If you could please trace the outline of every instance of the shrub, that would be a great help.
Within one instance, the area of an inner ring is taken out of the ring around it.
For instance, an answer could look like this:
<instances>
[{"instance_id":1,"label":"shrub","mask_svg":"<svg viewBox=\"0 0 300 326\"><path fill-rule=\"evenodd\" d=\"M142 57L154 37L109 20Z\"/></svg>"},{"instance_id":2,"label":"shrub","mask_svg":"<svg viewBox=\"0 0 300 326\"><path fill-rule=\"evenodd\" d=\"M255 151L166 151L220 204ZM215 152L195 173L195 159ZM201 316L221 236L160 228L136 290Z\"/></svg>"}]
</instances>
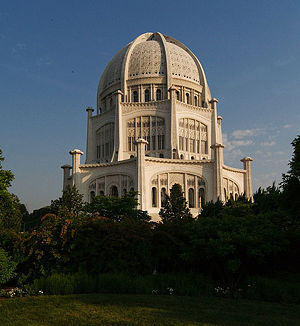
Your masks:
<instances>
[{"instance_id":1,"label":"shrub","mask_svg":"<svg viewBox=\"0 0 300 326\"><path fill-rule=\"evenodd\" d=\"M13 261L11 259L7 254L5 250L1 248L0 249L0 286L5 284L10 280L16 275L15 271L16 267L17 264Z\"/></svg>"}]
</instances>

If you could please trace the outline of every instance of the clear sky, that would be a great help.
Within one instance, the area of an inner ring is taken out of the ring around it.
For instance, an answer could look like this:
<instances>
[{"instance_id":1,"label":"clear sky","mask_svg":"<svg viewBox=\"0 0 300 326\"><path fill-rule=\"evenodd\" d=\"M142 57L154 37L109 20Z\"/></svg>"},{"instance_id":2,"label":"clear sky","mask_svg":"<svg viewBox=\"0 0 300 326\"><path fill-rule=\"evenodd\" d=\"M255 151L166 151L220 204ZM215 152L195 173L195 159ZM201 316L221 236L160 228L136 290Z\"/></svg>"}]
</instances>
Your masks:
<instances>
[{"instance_id":1,"label":"clear sky","mask_svg":"<svg viewBox=\"0 0 300 326\"><path fill-rule=\"evenodd\" d=\"M16 178L11 189L30 210L44 206L61 195L62 181L61 165L71 163L69 149L78 148L85 151L86 139L86 106L96 106L96 93L99 80L105 66L116 52L142 33L158 31L176 38L190 48L199 59L206 73L212 96L219 99L218 113L223 116L223 128L225 148L225 164L242 168L241 158L248 155L253 157L253 188L266 187L274 181L280 182L282 173L287 171L292 149L290 143L300 131L300 1L255 1L220 1L163 1L99 1L28 0L24 1L2 0L0 4L0 146L5 157L4 168L11 169Z\"/></svg>"}]
</instances>

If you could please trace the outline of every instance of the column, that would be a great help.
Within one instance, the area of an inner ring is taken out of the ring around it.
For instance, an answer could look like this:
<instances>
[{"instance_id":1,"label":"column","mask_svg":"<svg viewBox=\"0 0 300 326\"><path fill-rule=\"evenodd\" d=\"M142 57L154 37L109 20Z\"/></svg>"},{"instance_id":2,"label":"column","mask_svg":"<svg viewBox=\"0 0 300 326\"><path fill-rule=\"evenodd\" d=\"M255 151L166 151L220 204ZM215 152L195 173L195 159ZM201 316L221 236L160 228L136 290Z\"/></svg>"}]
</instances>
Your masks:
<instances>
[{"instance_id":1,"label":"column","mask_svg":"<svg viewBox=\"0 0 300 326\"><path fill-rule=\"evenodd\" d=\"M72 172L73 170L72 177L72 185L78 187L79 185L79 179L80 167L79 169L80 163L80 156L83 155L83 152L78 149L75 149L69 152L72 156Z\"/></svg>"},{"instance_id":2,"label":"column","mask_svg":"<svg viewBox=\"0 0 300 326\"><path fill-rule=\"evenodd\" d=\"M70 170L73 168L69 165L64 165L60 167L63 169L63 190L65 190L66 186L70 184Z\"/></svg>"},{"instance_id":3,"label":"column","mask_svg":"<svg viewBox=\"0 0 300 326\"><path fill-rule=\"evenodd\" d=\"M141 138L140 138L136 141L137 151L137 159L136 163L137 171L137 186L138 198L139 208L143 210L144 209L146 209L146 190L145 169L145 148L148 143L147 141Z\"/></svg>"},{"instance_id":4,"label":"column","mask_svg":"<svg viewBox=\"0 0 300 326\"><path fill-rule=\"evenodd\" d=\"M244 189L246 198L252 202L253 202L252 184L251 169L251 162L254 160L250 157L244 157L241 161L244 165L244 170L246 170L246 172L244 175Z\"/></svg>"},{"instance_id":5,"label":"column","mask_svg":"<svg viewBox=\"0 0 300 326\"><path fill-rule=\"evenodd\" d=\"M221 144L216 143L210 147L214 150L215 155L214 166L215 175L214 176L215 184L214 201L217 201L218 199L223 200L223 191L222 193L223 185L223 152L224 146Z\"/></svg>"},{"instance_id":6,"label":"column","mask_svg":"<svg viewBox=\"0 0 300 326\"><path fill-rule=\"evenodd\" d=\"M96 147L93 140L93 134L91 118L92 118L92 114L94 110L92 107L88 107L86 110L87 114L88 112L87 123L87 148L86 163L89 163L97 160L96 153Z\"/></svg>"}]
</instances>

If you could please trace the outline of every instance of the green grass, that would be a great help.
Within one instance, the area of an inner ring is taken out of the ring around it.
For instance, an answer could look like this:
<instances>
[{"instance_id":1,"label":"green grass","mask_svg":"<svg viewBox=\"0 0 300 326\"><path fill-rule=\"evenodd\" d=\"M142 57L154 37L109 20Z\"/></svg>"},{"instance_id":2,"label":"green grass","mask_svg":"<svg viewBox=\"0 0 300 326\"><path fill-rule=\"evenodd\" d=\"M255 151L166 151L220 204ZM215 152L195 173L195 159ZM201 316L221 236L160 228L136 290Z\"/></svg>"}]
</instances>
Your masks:
<instances>
[{"instance_id":1,"label":"green grass","mask_svg":"<svg viewBox=\"0 0 300 326\"><path fill-rule=\"evenodd\" d=\"M214 326L221 325L248 325L263 326L270 325L274 326L281 325L300 325L300 305L291 305L243 300L237 301L228 299L205 297L196 297L141 295L93 294L83 295L50 296L36 297L30 297L0 300L0 326L7 326L81 326L85 325L94 326L100 326L135 325L140 326L183 325L187 326L198 325Z\"/></svg>"}]
</instances>

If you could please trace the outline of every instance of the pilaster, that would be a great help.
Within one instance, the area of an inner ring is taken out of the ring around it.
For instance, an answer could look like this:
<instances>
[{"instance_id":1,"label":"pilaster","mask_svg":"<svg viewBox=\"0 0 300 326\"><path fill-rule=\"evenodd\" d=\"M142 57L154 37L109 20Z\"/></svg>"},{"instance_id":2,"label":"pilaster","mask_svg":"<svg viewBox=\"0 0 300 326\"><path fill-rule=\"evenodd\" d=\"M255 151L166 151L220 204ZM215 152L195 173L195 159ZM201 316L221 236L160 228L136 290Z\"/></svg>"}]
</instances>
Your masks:
<instances>
[{"instance_id":1,"label":"pilaster","mask_svg":"<svg viewBox=\"0 0 300 326\"><path fill-rule=\"evenodd\" d=\"M86 110L87 114L88 112L87 121L87 135L86 154L87 152L86 159L86 163L89 163L95 160L95 157L97 160L95 153L95 149L93 145L93 134L91 118L92 118L92 114L94 111L95 110L91 107L88 107Z\"/></svg>"},{"instance_id":2,"label":"pilaster","mask_svg":"<svg viewBox=\"0 0 300 326\"><path fill-rule=\"evenodd\" d=\"M141 138L140 138L136 141L137 151L137 161L136 165L137 169L137 183L138 201L138 205L140 209L145 210L146 208L146 199L145 168L145 148L148 143L147 141Z\"/></svg>"},{"instance_id":3,"label":"pilaster","mask_svg":"<svg viewBox=\"0 0 300 326\"><path fill-rule=\"evenodd\" d=\"M253 202L252 184L251 169L251 162L254 160L250 157L244 157L241 161L244 165L244 170L246 170L246 172L244 175L244 186L245 194L246 198L252 202Z\"/></svg>"},{"instance_id":4,"label":"pilaster","mask_svg":"<svg viewBox=\"0 0 300 326\"><path fill-rule=\"evenodd\" d=\"M79 179L80 167L79 169L80 161L80 156L83 155L83 152L78 149L75 149L69 152L72 156L72 185L78 187L79 187Z\"/></svg>"}]
</instances>

